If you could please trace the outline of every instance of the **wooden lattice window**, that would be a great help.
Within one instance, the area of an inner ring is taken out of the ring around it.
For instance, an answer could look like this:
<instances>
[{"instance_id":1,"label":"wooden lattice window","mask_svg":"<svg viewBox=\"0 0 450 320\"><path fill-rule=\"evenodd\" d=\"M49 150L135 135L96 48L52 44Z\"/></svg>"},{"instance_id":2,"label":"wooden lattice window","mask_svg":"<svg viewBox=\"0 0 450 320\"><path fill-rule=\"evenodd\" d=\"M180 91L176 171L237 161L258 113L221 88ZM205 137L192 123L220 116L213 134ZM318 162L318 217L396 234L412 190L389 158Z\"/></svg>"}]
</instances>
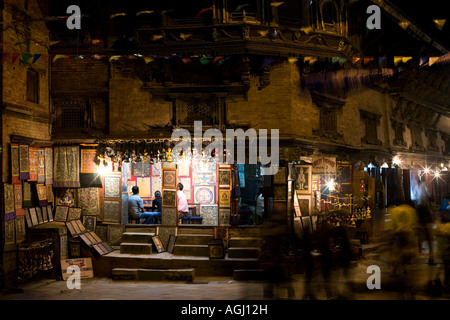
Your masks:
<instances>
[{"instance_id":1,"label":"wooden lattice window","mask_svg":"<svg viewBox=\"0 0 450 320\"><path fill-rule=\"evenodd\" d=\"M70 129L77 128L83 128L84 120L84 112L83 108L79 107L65 107L61 109L61 122L62 128Z\"/></svg>"},{"instance_id":2,"label":"wooden lattice window","mask_svg":"<svg viewBox=\"0 0 450 320\"><path fill-rule=\"evenodd\" d=\"M377 127L380 121L381 116L380 114L376 114L365 110L360 110L360 116L365 126L365 135L361 140L362 143L368 144L381 145L382 143L378 138Z\"/></svg>"}]
</instances>

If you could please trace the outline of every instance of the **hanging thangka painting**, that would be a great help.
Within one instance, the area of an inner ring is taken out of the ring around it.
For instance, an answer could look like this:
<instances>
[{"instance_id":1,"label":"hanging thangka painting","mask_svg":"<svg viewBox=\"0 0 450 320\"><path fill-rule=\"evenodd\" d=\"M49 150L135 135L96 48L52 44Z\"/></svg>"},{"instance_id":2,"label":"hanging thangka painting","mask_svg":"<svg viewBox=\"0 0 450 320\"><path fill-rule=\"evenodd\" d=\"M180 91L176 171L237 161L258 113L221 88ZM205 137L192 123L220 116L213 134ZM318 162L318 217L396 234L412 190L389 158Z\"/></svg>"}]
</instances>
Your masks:
<instances>
[{"instance_id":1,"label":"hanging thangka painting","mask_svg":"<svg viewBox=\"0 0 450 320\"><path fill-rule=\"evenodd\" d=\"M99 195L99 188L79 188L78 191L78 205L82 210L82 214L86 214L93 215L99 214L100 210Z\"/></svg>"},{"instance_id":2,"label":"hanging thangka painting","mask_svg":"<svg viewBox=\"0 0 450 320\"><path fill-rule=\"evenodd\" d=\"M152 197L153 197L155 192L158 191L162 192L162 188L161 177L159 176L153 176L151 177L152 191Z\"/></svg>"},{"instance_id":3,"label":"hanging thangka painting","mask_svg":"<svg viewBox=\"0 0 450 320\"><path fill-rule=\"evenodd\" d=\"M103 223L120 223L121 219L120 201L118 200L104 200L103 203Z\"/></svg>"},{"instance_id":4,"label":"hanging thangka painting","mask_svg":"<svg viewBox=\"0 0 450 320\"><path fill-rule=\"evenodd\" d=\"M98 169L97 165L95 161L97 152L96 149L83 149L85 148L81 149L81 163L80 172L83 173L97 173L97 169Z\"/></svg>"},{"instance_id":5,"label":"hanging thangka painting","mask_svg":"<svg viewBox=\"0 0 450 320\"><path fill-rule=\"evenodd\" d=\"M213 204L215 201L215 186L193 186L194 200L195 203L206 204Z\"/></svg>"},{"instance_id":6,"label":"hanging thangka painting","mask_svg":"<svg viewBox=\"0 0 450 320\"><path fill-rule=\"evenodd\" d=\"M132 165L132 175L135 177L139 177L143 176L144 171L142 170L144 169L143 162L133 162Z\"/></svg>"},{"instance_id":7,"label":"hanging thangka painting","mask_svg":"<svg viewBox=\"0 0 450 320\"><path fill-rule=\"evenodd\" d=\"M56 196L55 203L55 205L67 206L70 207L75 205L75 189L59 189L59 191Z\"/></svg>"},{"instance_id":8,"label":"hanging thangka painting","mask_svg":"<svg viewBox=\"0 0 450 320\"><path fill-rule=\"evenodd\" d=\"M38 183L45 183L45 149L43 148L38 148L38 180L37 178Z\"/></svg>"},{"instance_id":9,"label":"hanging thangka painting","mask_svg":"<svg viewBox=\"0 0 450 320\"><path fill-rule=\"evenodd\" d=\"M30 179L29 164L29 154L28 145L19 145L19 178L22 180L26 180Z\"/></svg>"},{"instance_id":10,"label":"hanging thangka painting","mask_svg":"<svg viewBox=\"0 0 450 320\"><path fill-rule=\"evenodd\" d=\"M142 165L143 176L147 177L151 175L151 167L150 160L146 160L148 161L144 161Z\"/></svg>"},{"instance_id":11,"label":"hanging thangka painting","mask_svg":"<svg viewBox=\"0 0 450 320\"><path fill-rule=\"evenodd\" d=\"M16 211L18 209L22 209L23 207L23 193L22 184L15 184L14 187L14 191L15 207Z\"/></svg>"},{"instance_id":12,"label":"hanging thangka painting","mask_svg":"<svg viewBox=\"0 0 450 320\"><path fill-rule=\"evenodd\" d=\"M20 182L19 176L20 172L19 165L19 148L18 144L11 144L11 165L12 183L15 184L19 184Z\"/></svg>"},{"instance_id":13,"label":"hanging thangka painting","mask_svg":"<svg viewBox=\"0 0 450 320\"><path fill-rule=\"evenodd\" d=\"M176 170L170 170L164 169L163 172L162 178L163 188L176 188L177 186Z\"/></svg>"},{"instance_id":14,"label":"hanging thangka painting","mask_svg":"<svg viewBox=\"0 0 450 320\"><path fill-rule=\"evenodd\" d=\"M193 185L216 185L216 164L213 162L196 161L192 161L192 181Z\"/></svg>"},{"instance_id":15,"label":"hanging thangka painting","mask_svg":"<svg viewBox=\"0 0 450 320\"><path fill-rule=\"evenodd\" d=\"M230 207L231 203L231 190L227 189L219 189L219 203L220 207Z\"/></svg>"},{"instance_id":16,"label":"hanging thangka painting","mask_svg":"<svg viewBox=\"0 0 450 320\"><path fill-rule=\"evenodd\" d=\"M46 185L47 189L47 198L49 203L53 203L54 199L53 192L53 188L51 184L50 185Z\"/></svg>"},{"instance_id":17,"label":"hanging thangka painting","mask_svg":"<svg viewBox=\"0 0 450 320\"><path fill-rule=\"evenodd\" d=\"M45 184L48 185L54 184L53 183L53 149L51 148L45 148Z\"/></svg>"},{"instance_id":18,"label":"hanging thangka painting","mask_svg":"<svg viewBox=\"0 0 450 320\"><path fill-rule=\"evenodd\" d=\"M31 191L31 184L27 182L23 182L23 205L24 207L28 207L32 206Z\"/></svg>"},{"instance_id":19,"label":"hanging thangka painting","mask_svg":"<svg viewBox=\"0 0 450 320\"><path fill-rule=\"evenodd\" d=\"M48 204L47 197L47 187L43 184L39 184L39 182L36 186L39 203L40 206L45 206Z\"/></svg>"},{"instance_id":20,"label":"hanging thangka painting","mask_svg":"<svg viewBox=\"0 0 450 320\"><path fill-rule=\"evenodd\" d=\"M54 147L54 187L64 187L69 188L80 187L79 174L79 146L72 146L66 147Z\"/></svg>"},{"instance_id":21,"label":"hanging thangka painting","mask_svg":"<svg viewBox=\"0 0 450 320\"><path fill-rule=\"evenodd\" d=\"M15 219L15 227L16 243L20 243L26 240L25 222L25 218L24 216L20 216Z\"/></svg>"},{"instance_id":22,"label":"hanging thangka painting","mask_svg":"<svg viewBox=\"0 0 450 320\"><path fill-rule=\"evenodd\" d=\"M230 188L231 184L231 169L219 169L219 188Z\"/></svg>"},{"instance_id":23,"label":"hanging thangka painting","mask_svg":"<svg viewBox=\"0 0 450 320\"><path fill-rule=\"evenodd\" d=\"M114 176L105 176L104 179L104 197L107 198L120 198L121 194L121 177L118 175Z\"/></svg>"},{"instance_id":24,"label":"hanging thangka painting","mask_svg":"<svg viewBox=\"0 0 450 320\"><path fill-rule=\"evenodd\" d=\"M177 162L178 169L178 176L185 177L189 177L190 175L190 161L191 160L183 159Z\"/></svg>"},{"instance_id":25,"label":"hanging thangka painting","mask_svg":"<svg viewBox=\"0 0 450 320\"><path fill-rule=\"evenodd\" d=\"M14 189L14 185L10 184L4 184L4 205L5 213L4 220L7 221L11 220L15 218L15 204Z\"/></svg>"},{"instance_id":26,"label":"hanging thangka painting","mask_svg":"<svg viewBox=\"0 0 450 320\"><path fill-rule=\"evenodd\" d=\"M167 206L172 207L176 207L177 203L177 190L173 190L165 189L167 190L163 190L162 197L162 205L166 207Z\"/></svg>"},{"instance_id":27,"label":"hanging thangka painting","mask_svg":"<svg viewBox=\"0 0 450 320\"><path fill-rule=\"evenodd\" d=\"M30 179L29 177L28 181L37 181L38 179L38 148L34 147L29 147L29 163Z\"/></svg>"},{"instance_id":28,"label":"hanging thangka painting","mask_svg":"<svg viewBox=\"0 0 450 320\"><path fill-rule=\"evenodd\" d=\"M139 196L149 198L147 197L152 197L151 186L151 178L149 177L137 177L136 180L136 184L139 188Z\"/></svg>"},{"instance_id":29,"label":"hanging thangka painting","mask_svg":"<svg viewBox=\"0 0 450 320\"><path fill-rule=\"evenodd\" d=\"M214 226L218 226L218 206L216 205L201 205L200 212L201 217L203 218L202 220L202 224L205 225Z\"/></svg>"},{"instance_id":30,"label":"hanging thangka painting","mask_svg":"<svg viewBox=\"0 0 450 320\"><path fill-rule=\"evenodd\" d=\"M4 238L5 244L14 244L15 242L15 221L13 220L9 220L11 221L5 221L4 225L5 235L4 233Z\"/></svg>"},{"instance_id":31,"label":"hanging thangka painting","mask_svg":"<svg viewBox=\"0 0 450 320\"><path fill-rule=\"evenodd\" d=\"M152 176L160 176L161 174L162 167L161 162L155 162L155 163L151 165L151 168Z\"/></svg>"}]
</instances>

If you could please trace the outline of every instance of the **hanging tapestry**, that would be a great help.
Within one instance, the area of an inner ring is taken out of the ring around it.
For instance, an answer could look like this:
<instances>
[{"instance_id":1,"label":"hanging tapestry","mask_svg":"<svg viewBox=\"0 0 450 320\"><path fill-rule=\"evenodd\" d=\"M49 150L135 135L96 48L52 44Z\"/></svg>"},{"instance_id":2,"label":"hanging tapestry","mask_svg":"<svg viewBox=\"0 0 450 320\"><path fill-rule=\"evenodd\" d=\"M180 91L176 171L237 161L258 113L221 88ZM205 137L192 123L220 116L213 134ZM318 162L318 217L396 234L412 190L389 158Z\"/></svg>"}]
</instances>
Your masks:
<instances>
[{"instance_id":1,"label":"hanging tapestry","mask_svg":"<svg viewBox=\"0 0 450 320\"><path fill-rule=\"evenodd\" d=\"M162 165L161 167L161 162L155 162L155 163L151 165L152 176L159 176L161 175Z\"/></svg>"},{"instance_id":2,"label":"hanging tapestry","mask_svg":"<svg viewBox=\"0 0 450 320\"><path fill-rule=\"evenodd\" d=\"M54 199L53 194L53 189L51 183L50 185L46 185L47 189L47 199L49 203L53 203Z\"/></svg>"},{"instance_id":3,"label":"hanging tapestry","mask_svg":"<svg viewBox=\"0 0 450 320\"><path fill-rule=\"evenodd\" d=\"M142 163L143 176L147 177L151 175L151 169L150 160L147 160Z\"/></svg>"},{"instance_id":4,"label":"hanging tapestry","mask_svg":"<svg viewBox=\"0 0 450 320\"><path fill-rule=\"evenodd\" d=\"M71 207L75 205L75 189L71 189L59 188L61 189L56 189L58 190L56 194L55 203L56 206L60 205L65 206Z\"/></svg>"},{"instance_id":5,"label":"hanging tapestry","mask_svg":"<svg viewBox=\"0 0 450 320\"><path fill-rule=\"evenodd\" d=\"M201 205L200 212L201 217L203 218L202 220L202 224L205 225L214 226L218 226L218 206L216 205Z\"/></svg>"},{"instance_id":6,"label":"hanging tapestry","mask_svg":"<svg viewBox=\"0 0 450 320\"><path fill-rule=\"evenodd\" d=\"M45 148L45 158L44 156L45 162L45 184L48 185L53 184L53 149L51 148Z\"/></svg>"},{"instance_id":7,"label":"hanging tapestry","mask_svg":"<svg viewBox=\"0 0 450 320\"><path fill-rule=\"evenodd\" d=\"M11 165L12 183L15 184L19 184L20 182L19 176L20 172L19 163L19 148L18 144L11 144Z\"/></svg>"},{"instance_id":8,"label":"hanging tapestry","mask_svg":"<svg viewBox=\"0 0 450 320\"><path fill-rule=\"evenodd\" d=\"M26 207L31 207L32 205L31 185L31 184L27 182L23 182L23 206Z\"/></svg>"},{"instance_id":9,"label":"hanging tapestry","mask_svg":"<svg viewBox=\"0 0 450 320\"><path fill-rule=\"evenodd\" d=\"M216 185L216 165L214 162L194 161L192 163L192 177L193 185Z\"/></svg>"},{"instance_id":10,"label":"hanging tapestry","mask_svg":"<svg viewBox=\"0 0 450 320\"><path fill-rule=\"evenodd\" d=\"M177 187L177 183L176 170L163 170L162 180L163 186L163 188L175 188Z\"/></svg>"},{"instance_id":11,"label":"hanging tapestry","mask_svg":"<svg viewBox=\"0 0 450 320\"><path fill-rule=\"evenodd\" d=\"M22 180L26 180L30 179L29 162L29 154L28 145L19 145L19 178Z\"/></svg>"},{"instance_id":12,"label":"hanging tapestry","mask_svg":"<svg viewBox=\"0 0 450 320\"><path fill-rule=\"evenodd\" d=\"M178 176L187 177L191 176L190 175L190 160L182 160L178 162L177 161L178 171Z\"/></svg>"},{"instance_id":13,"label":"hanging tapestry","mask_svg":"<svg viewBox=\"0 0 450 320\"><path fill-rule=\"evenodd\" d=\"M151 186L151 181L150 177L137 177L136 179L136 183L139 188L139 196L142 197L152 197Z\"/></svg>"},{"instance_id":14,"label":"hanging tapestry","mask_svg":"<svg viewBox=\"0 0 450 320\"><path fill-rule=\"evenodd\" d=\"M16 217L23 216L25 216L25 209L21 208L22 209L16 209L15 212Z\"/></svg>"},{"instance_id":15,"label":"hanging tapestry","mask_svg":"<svg viewBox=\"0 0 450 320\"><path fill-rule=\"evenodd\" d=\"M29 165L30 179L29 177L28 181L37 181L38 179L38 148L33 147L29 147Z\"/></svg>"},{"instance_id":16,"label":"hanging tapestry","mask_svg":"<svg viewBox=\"0 0 450 320\"><path fill-rule=\"evenodd\" d=\"M215 187L213 186L193 186L194 198L194 203L207 204L214 204L215 200Z\"/></svg>"},{"instance_id":17,"label":"hanging tapestry","mask_svg":"<svg viewBox=\"0 0 450 320\"><path fill-rule=\"evenodd\" d=\"M163 190L162 196L163 200L162 201L162 205L165 207L176 207L177 205L177 190L173 190L165 189L167 190Z\"/></svg>"},{"instance_id":18,"label":"hanging tapestry","mask_svg":"<svg viewBox=\"0 0 450 320\"><path fill-rule=\"evenodd\" d=\"M80 188L76 191L78 191L78 205L82 210L82 214L86 214L93 215L99 214L100 210L99 193L99 188Z\"/></svg>"},{"instance_id":19,"label":"hanging tapestry","mask_svg":"<svg viewBox=\"0 0 450 320\"><path fill-rule=\"evenodd\" d=\"M219 188L230 188L231 184L231 169L220 169L219 172Z\"/></svg>"},{"instance_id":20,"label":"hanging tapestry","mask_svg":"<svg viewBox=\"0 0 450 320\"><path fill-rule=\"evenodd\" d=\"M116 245L120 245L122 243L123 235L125 229L125 225L110 225L108 226L107 235L107 242L112 246Z\"/></svg>"},{"instance_id":21,"label":"hanging tapestry","mask_svg":"<svg viewBox=\"0 0 450 320\"><path fill-rule=\"evenodd\" d=\"M15 242L15 219L13 220L5 221L4 224L5 231L4 238L5 244L14 244Z\"/></svg>"},{"instance_id":22,"label":"hanging tapestry","mask_svg":"<svg viewBox=\"0 0 450 320\"><path fill-rule=\"evenodd\" d=\"M152 176L151 181L152 186L151 188L153 193L152 196L153 197L155 192L158 191L162 192L161 183L161 177L159 176Z\"/></svg>"},{"instance_id":23,"label":"hanging tapestry","mask_svg":"<svg viewBox=\"0 0 450 320\"><path fill-rule=\"evenodd\" d=\"M25 217L23 216L19 216L14 220L15 222L15 227L16 243L20 243L26 240L25 221Z\"/></svg>"},{"instance_id":24,"label":"hanging tapestry","mask_svg":"<svg viewBox=\"0 0 450 320\"><path fill-rule=\"evenodd\" d=\"M67 188L80 187L79 174L79 146L74 146L72 147L55 147L54 152L54 187L65 187Z\"/></svg>"},{"instance_id":25,"label":"hanging tapestry","mask_svg":"<svg viewBox=\"0 0 450 320\"><path fill-rule=\"evenodd\" d=\"M143 176L143 162L133 162L132 165L132 175L135 177L139 177Z\"/></svg>"},{"instance_id":26,"label":"hanging tapestry","mask_svg":"<svg viewBox=\"0 0 450 320\"><path fill-rule=\"evenodd\" d=\"M95 147L91 147L81 146L80 149L80 158L81 162L80 171L80 186L85 188L90 187L102 187L102 179L100 174L98 174L98 166L95 161L96 159L97 151Z\"/></svg>"},{"instance_id":27,"label":"hanging tapestry","mask_svg":"<svg viewBox=\"0 0 450 320\"><path fill-rule=\"evenodd\" d=\"M104 197L107 198L119 198L121 194L121 177L117 175L115 176L105 176L104 179Z\"/></svg>"},{"instance_id":28,"label":"hanging tapestry","mask_svg":"<svg viewBox=\"0 0 450 320\"><path fill-rule=\"evenodd\" d=\"M230 201L231 194L231 190L227 189L219 189L219 203L220 207L230 207L231 202Z\"/></svg>"},{"instance_id":29,"label":"hanging tapestry","mask_svg":"<svg viewBox=\"0 0 450 320\"><path fill-rule=\"evenodd\" d=\"M219 211L219 225L222 226L226 226L230 224L230 209L226 208L220 208Z\"/></svg>"},{"instance_id":30,"label":"hanging tapestry","mask_svg":"<svg viewBox=\"0 0 450 320\"><path fill-rule=\"evenodd\" d=\"M14 193L15 207L16 211L18 209L22 209L23 207L23 188L21 183L19 184L14 184Z\"/></svg>"},{"instance_id":31,"label":"hanging tapestry","mask_svg":"<svg viewBox=\"0 0 450 320\"><path fill-rule=\"evenodd\" d=\"M120 223L121 219L120 201L118 200L104 200L103 205L103 223Z\"/></svg>"},{"instance_id":32,"label":"hanging tapestry","mask_svg":"<svg viewBox=\"0 0 450 320\"><path fill-rule=\"evenodd\" d=\"M45 149L43 148L38 148L38 180L37 178L38 183L45 183Z\"/></svg>"},{"instance_id":33,"label":"hanging tapestry","mask_svg":"<svg viewBox=\"0 0 450 320\"><path fill-rule=\"evenodd\" d=\"M170 208L164 207L163 209L162 207L161 220L161 224L164 225L170 225L175 226L177 225L178 217L178 213L177 208L174 207Z\"/></svg>"},{"instance_id":34,"label":"hanging tapestry","mask_svg":"<svg viewBox=\"0 0 450 320\"><path fill-rule=\"evenodd\" d=\"M74 207L70 207L68 212L67 221L76 220L80 219L81 217L81 208Z\"/></svg>"},{"instance_id":35,"label":"hanging tapestry","mask_svg":"<svg viewBox=\"0 0 450 320\"><path fill-rule=\"evenodd\" d=\"M39 200L39 205L41 206L45 206L48 204L47 197L47 187L43 184L38 184L40 183L36 184L38 198Z\"/></svg>"},{"instance_id":36,"label":"hanging tapestry","mask_svg":"<svg viewBox=\"0 0 450 320\"><path fill-rule=\"evenodd\" d=\"M14 219L15 217L15 202L14 189L14 185L10 184L4 184L4 207L5 211L4 221L8 221Z\"/></svg>"}]
</instances>

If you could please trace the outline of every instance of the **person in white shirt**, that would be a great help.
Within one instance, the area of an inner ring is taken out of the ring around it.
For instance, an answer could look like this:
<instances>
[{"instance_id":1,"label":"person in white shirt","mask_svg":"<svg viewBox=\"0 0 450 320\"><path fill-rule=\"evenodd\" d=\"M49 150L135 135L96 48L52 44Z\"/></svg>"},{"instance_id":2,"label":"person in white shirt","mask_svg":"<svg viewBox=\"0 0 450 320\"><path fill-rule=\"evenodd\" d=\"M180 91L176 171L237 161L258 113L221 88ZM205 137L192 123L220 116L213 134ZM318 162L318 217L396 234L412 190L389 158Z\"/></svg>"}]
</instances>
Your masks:
<instances>
[{"instance_id":1,"label":"person in white shirt","mask_svg":"<svg viewBox=\"0 0 450 320\"><path fill-rule=\"evenodd\" d=\"M188 202L186 196L183 191L184 186L180 183L178 183L177 189L178 209L179 219L180 219L189 215L189 211Z\"/></svg>"}]
</instances>

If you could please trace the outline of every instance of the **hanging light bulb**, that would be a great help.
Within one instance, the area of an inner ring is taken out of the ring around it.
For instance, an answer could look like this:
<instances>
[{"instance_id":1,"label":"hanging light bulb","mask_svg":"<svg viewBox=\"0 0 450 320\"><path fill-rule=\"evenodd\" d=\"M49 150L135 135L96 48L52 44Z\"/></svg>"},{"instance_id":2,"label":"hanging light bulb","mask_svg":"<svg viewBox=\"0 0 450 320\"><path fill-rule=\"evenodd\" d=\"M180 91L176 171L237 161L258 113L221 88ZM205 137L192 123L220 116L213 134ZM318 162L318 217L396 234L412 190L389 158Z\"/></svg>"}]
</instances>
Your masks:
<instances>
[{"instance_id":1,"label":"hanging light bulb","mask_svg":"<svg viewBox=\"0 0 450 320\"><path fill-rule=\"evenodd\" d=\"M393 164L397 166L401 164L401 159L397 156L396 155L393 159Z\"/></svg>"}]
</instances>

